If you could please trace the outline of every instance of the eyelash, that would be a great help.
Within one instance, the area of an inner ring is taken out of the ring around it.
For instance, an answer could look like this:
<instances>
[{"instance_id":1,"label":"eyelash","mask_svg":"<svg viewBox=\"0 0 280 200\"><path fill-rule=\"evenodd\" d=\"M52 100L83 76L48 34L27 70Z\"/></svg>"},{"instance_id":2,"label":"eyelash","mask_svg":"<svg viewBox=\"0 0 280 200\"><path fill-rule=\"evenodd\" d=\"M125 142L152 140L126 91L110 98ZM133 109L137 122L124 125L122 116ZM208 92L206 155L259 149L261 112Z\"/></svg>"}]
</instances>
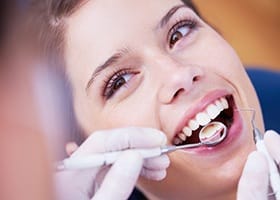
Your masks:
<instances>
[{"instance_id":1,"label":"eyelash","mask_svg":"<svg viewBox=\"0 0 280 200\"><path fill-rule=\"evenodd\" d=\"M176 43L173 44L171 43L172 37L180 28L185 27L185 26L189 28L189 32L184 36L181 37L184 37L188 35L194 30L197 28L197 20L193 19L186 19L184 20L178 20L176 24L175 22L175 26L174 24L169 31L167 36L167 40L169 45L169 49L170 48L172 49L177 42L177 41L181 40L179 38L176 42Z\"/></svg>"},{"instance_id":2,"label":"eyelash","mask_svg":"<svg viewBox=\"0 0 280 200\"><path fill-rule=\"evenodd\" d=\"M121 78L126 75L130 74L135 75L141 72L137 72L132 69L128 68L125 69L120 69L113 72L112 71L112 75L109 76L105 79L104 84L102 91L102 96L107 100L111 98L120 88L127 84L128 81L124 83L119 87L118 88L114 88L116 85L117 81L122 80L119 78Z\"/></svg>"}]
</instances>

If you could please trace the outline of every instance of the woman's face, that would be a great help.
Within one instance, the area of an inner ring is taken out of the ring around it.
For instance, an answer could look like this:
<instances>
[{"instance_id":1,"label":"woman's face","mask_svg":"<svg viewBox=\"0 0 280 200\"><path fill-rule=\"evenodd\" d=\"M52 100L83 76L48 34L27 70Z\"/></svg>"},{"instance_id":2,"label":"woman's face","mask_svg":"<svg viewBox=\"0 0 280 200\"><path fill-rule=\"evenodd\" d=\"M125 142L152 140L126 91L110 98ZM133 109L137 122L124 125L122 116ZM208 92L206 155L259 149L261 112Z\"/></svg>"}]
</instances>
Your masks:
<instances>
[{"instance_id":1,"label":"woman's face","mask_svg":"<svg viewBox=\"0 0 280 200\"><path fill-rule=\"evenodd\" d=\"M168 171L167 178L160 182L151 181L140 179L138 185L141 189L151 196L156 196L162 199L182 199L183 195L191 199L220 199L226 199L223 195L234 196L237 182L247 155L254 148L250 125L251 112L238 112L237 109L248 108L255 108L258 114L257 123L262 129L261 115L256 95L238 57L230 46L209 26L179 0L144 0L140 1L124 0L93 0L87 2L67 20L65 56L68 74L73 86L74 102L75 111L79 122L83 129L89 134L99 129L109 129L118 127L135 126L151 127L159 129L165 133L169 143L178 145L197 142L198 135L197 127L210 121L222 121L228 127L228 135L225 141L215 147L209 148L205 147L179 151L170 154L171 165Z\"/></svg>"}]
</instances>

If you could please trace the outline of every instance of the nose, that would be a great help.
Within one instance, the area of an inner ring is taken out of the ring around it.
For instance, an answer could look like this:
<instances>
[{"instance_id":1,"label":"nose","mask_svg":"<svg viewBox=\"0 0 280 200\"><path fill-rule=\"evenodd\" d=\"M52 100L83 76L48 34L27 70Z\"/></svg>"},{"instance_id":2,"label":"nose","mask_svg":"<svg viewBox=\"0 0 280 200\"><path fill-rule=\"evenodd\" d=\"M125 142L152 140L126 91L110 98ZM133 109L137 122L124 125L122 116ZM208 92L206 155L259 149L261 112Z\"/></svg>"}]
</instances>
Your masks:
<instances>
[{"instance_id":1,"label":"nose","mask_svg":"<svg viewBox=\"0 0 280 200\"><path fill-rule=\"evenodd\" d=\"M165 104L169 104L173 102L176 98L179 98L179 96L186 95L193 89L194 89L196 83L204 76L204 72L202 68L196 65L189 65L187 66L177 66L169 67L169 70L165 71L164 76L161 82L162 82L159 92L159 99L161 103Z\"/></svg>"}]
</instances>

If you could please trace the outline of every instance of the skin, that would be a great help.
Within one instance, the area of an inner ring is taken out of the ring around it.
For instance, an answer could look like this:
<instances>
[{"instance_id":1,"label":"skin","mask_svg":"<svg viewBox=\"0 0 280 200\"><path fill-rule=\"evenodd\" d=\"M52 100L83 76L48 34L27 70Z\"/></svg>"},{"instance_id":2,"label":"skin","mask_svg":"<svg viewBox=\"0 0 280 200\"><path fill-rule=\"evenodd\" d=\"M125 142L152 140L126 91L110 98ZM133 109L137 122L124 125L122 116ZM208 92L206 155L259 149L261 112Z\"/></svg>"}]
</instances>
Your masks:
<instances>
[{"instance_id":1,"label":"skin","mask_svg":"<svg viewBox=\"0 0 280 200\"><path fill-rule=\"evenodd\" d=\"M262 117L256 94L244 70L242 63L234 51L223 38L197 16L188 8L180 8L170 19L167 24L160 27L159 22L172 7L184 4L178 0L133 1L129 0L94 0L86 3L67 19L65 54L66 70L73 87L74 106L78 121L88 135L97 130L131 126L151 127L159 129L165 133L170 145L174 136L174 131L185 114L196 108L200 108L209 94L214 91L222 91L233 95L237 108L254 108L257 112L256 124L263 131ZM255 148L252 139L250 121L251 114L247 112L240 112L241 126L233 134L239 133L232 142L220 148L199 152L178 151L170 154L171 164L168 170L166 178L160 182L146 180L142 177L138 182L138 187L151 199L180 199L184 196L189 199L235 199L237 185L243 166L248 154ZM198 27L184 36L171 49L167 35L172 26L182 19L193 19L197 20ZM124 76L127 81L109 100L102 96L104 83L115 71L124 68L130 68L129 73ZM88 84L94 71L110 57L121 49L125 49L121 58L115 63L103 70Z\"/></svg>"}]
</instances>

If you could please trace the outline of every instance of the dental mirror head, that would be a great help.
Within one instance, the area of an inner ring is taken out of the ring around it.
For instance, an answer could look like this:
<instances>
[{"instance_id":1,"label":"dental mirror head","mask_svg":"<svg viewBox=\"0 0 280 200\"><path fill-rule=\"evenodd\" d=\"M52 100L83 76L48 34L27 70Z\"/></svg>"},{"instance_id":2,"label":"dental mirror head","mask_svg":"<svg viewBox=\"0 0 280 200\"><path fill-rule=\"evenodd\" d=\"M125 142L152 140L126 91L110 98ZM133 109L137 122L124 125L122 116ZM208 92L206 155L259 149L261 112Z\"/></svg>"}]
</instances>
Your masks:
<instances>
[{"instance_id":1,"label":"dental mirror head","mask_svg":"<svg viewBox=\"0 0 280 200\"><path fill-rule=\"evenodd\" d=\"M220 122L214 121L203 127L199 133L199 138L201 143L207 146L214 146L218 144L224 140L226 138L227 134L227 128L224 124Z\"/></svg>"}]
</instances>

